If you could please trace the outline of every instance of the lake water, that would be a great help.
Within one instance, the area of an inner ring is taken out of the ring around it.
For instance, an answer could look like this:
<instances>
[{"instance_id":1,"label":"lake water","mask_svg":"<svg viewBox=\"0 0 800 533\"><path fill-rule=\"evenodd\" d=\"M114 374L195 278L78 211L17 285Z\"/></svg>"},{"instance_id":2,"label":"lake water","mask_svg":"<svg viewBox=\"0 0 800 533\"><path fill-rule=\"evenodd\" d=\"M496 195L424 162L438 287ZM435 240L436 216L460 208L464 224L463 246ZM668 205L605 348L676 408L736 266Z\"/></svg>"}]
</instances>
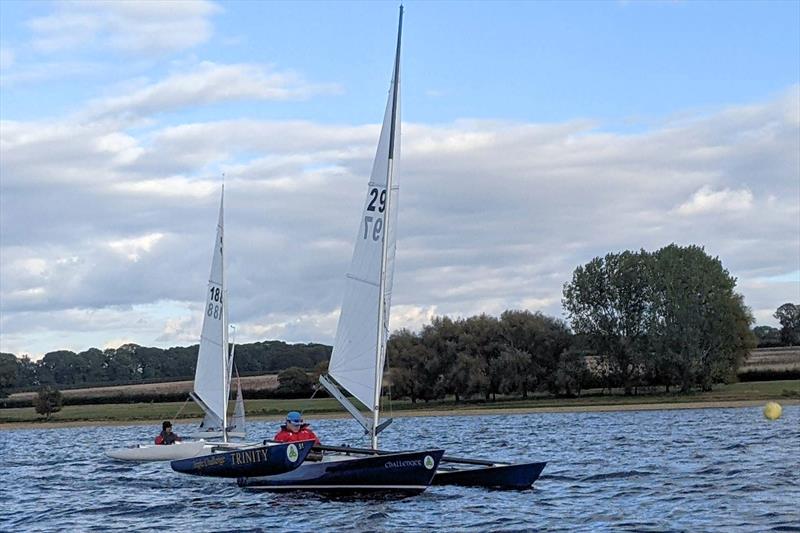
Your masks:
<instances>
[{"instance_id":1,"label":"lake water","mask_svg":"<svg viewBox=\"0 0 800 533\"><path fill-rule=\"evenodd\" d=\"M157 529L173 531L322 531L343 529L361 531L424 531L438 528L453 531L800 531L800 406L787 406L781 419L771 422L763 418L760 408L400 418L381 435L383 448L445 447L450 454L514 461L546 460L549 464L532 491L510 492L448 486L430 488L422 495L401 499L333 499L307 494L277 494L243 492L231 481L174 474L167 463L127 464L105 459L103 449L152 439L158 428L143 426L0 431L1 458L0 471L0 531L122 531ZM320 420L313 425L325 444L361 444L354 421ZM249 423L249 434L270 437L277 427L275 422Z\"/></svg>"}]
</instances>

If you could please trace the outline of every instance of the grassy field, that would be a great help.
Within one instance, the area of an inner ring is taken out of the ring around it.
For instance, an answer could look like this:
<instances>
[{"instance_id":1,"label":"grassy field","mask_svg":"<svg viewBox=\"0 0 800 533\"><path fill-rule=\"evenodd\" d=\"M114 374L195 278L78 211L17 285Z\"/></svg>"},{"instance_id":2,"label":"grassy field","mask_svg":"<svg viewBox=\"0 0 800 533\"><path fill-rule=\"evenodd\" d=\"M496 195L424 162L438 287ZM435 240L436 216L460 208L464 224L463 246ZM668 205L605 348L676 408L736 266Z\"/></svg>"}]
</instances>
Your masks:
<instances>
[{"instance_id":1,"label":"grassy field","mask_svg":"<svg viewBox=\"0 0 800 533\"><path fill-rule=\"evenodd\" d=\"M420 414L428 414L505 409L523 410L550 409L562 409L587 410L598 407L619 408L629 408L671 404L679 406L732 402L778 400L795 402L800 401L800 380L740 383L719 386L710 392L683 394L642 394L634 396L604 395L592 391L578 398L567 399L548 397L540 397L527 399L507 398L489 402L464 402L457 404L451 400L412 404L408 401L391 401L391 410L400 413L410 410ZM55 423L82 422L88 423L154 421L179 418L183 419L200 418L201 412L193 402L175 403L136 403L66 406L46 422L34 412L33 408L0 409L0 429L4 424L35 423L44 426ZM341 413L342 409L333 398L286 400L250 400L246 402L248 417L280 416L291 410L299 410L307 414Z\"/></svg>"},{"instance_id":2,"label":"grassy field","mask_svg":"<svg viewBox=\"0 0 800 533\"><path fill-rule=\"evenodd\" d=\"M112 386L87 388L65 389L61 391L65 398L73 398L96 399L102 401L118 398L128 398L142 395L184 393L188 395L194 385L192 380L170 382ZM244 394L253 390L272 390L278 387L277 374L267 374L263 375L242 377L241 382ZM37 392L20 392L9 395L9 399L32 400Z\"/></svg>"}]
</instances>

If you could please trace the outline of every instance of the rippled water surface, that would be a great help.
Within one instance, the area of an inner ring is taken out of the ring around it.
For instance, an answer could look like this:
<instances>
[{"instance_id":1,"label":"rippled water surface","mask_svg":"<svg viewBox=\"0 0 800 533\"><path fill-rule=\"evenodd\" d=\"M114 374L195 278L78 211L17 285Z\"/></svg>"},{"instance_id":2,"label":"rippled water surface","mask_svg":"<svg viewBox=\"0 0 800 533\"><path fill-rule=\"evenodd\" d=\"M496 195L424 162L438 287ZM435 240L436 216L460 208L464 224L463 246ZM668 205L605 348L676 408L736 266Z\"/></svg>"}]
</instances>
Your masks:
<instances>
[{"instance_id":1,"label":"rippled water surface","mask_svg":"<svg viewBox=\"0 0 800 533\"><path fill-rule=\"evenodd\" d=\"M788 406L779 421L767 422L757 408L589 413L398 418L382 435L384 448L445 447L450 454L514 461L546 460L549 464L533 490L518 492L494 491L460 487L432 487L422 495L403 499L331 499L307 494L277 495L243 492L232 481L186 476L173 473L167 463L131 464L114 462L103 455L104 449L153 439L155 426L103 427L0 431L2 461L0 465L0 530L36 530L103 531L114 530L227 531L270 530L311 532L343 529L361 531L419 531L439 528L454 531L600 530L611 531L800 531L800 406ZM347 420L319 420L313 425L324 442L360 444L354 422ZM276 423L250 422L247 432L263 438L274 434Z\"/></svg>"}]
</instances>

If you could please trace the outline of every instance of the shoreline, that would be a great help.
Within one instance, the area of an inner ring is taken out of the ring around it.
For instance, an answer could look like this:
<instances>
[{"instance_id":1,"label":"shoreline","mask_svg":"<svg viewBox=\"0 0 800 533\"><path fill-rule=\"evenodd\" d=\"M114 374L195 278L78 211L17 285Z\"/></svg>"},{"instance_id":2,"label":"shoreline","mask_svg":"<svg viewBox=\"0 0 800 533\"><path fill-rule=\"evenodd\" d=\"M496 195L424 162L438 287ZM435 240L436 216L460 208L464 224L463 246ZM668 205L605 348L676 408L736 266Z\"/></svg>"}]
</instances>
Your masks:
<instances>
[{"instance_id":1,"label":"shoreline","mask_svg":"<svg viewBox=\"0 0 800 533\"><path fill-rule=\"evenodd\" d=\"M471 407L444 409L438 408L404 409L385 414L395 418L453 416L473 416L507 414L542 414L647 411L690 409L738 408L763 406L768 400L715 400L713 401L699 401L580 405L529 407L497 407L477 408ZM0 431L6 431L24 429L54 429L74 427L137 426L158 424L163 420L157 419L117 420L80 420L70 421L8 422L0 423ZM350 418L347 412L328 412L326 413L309 413L308 419L333 419ZM255 415L247 418L252 421L278 421L283 419L283 415ZM785 398L777 401L782 407L800 405L800 399ZM197 423L200 417L173 419L173 425Z\"/></svg>"}]
</instances>

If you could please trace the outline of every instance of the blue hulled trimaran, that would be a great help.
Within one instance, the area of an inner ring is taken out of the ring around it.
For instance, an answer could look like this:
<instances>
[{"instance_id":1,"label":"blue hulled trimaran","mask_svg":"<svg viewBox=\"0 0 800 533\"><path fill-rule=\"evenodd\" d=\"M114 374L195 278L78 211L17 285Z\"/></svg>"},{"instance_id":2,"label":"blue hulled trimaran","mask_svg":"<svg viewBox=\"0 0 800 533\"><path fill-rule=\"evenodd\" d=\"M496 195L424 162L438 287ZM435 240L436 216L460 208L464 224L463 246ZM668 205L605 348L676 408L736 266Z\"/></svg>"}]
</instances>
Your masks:
<instances>
[{"instance_id":1,"label":"blue hulled trimaran","mask_svg":"<svg viewBox=\"0 0 800 533\"><path fill-rule=\"evenodd\" d=\"M239 485L249 490L278 491L370 492L381 491L420 493L431 484L473 485L505 488L529 488L538 477L546 463L507 464L475 459L445 457L442 449L394 452L378 450L378 435L392 420L380 421L380 401L386 354L395 254L398 189L397 176L400 148L400 62L403 10L401 5L392 81L376 154L363 206L352 259L346 278L346 287L328 374L320 377L320 383L358 422L370 438L370 448L320 446L313 448L322 453L284 473L269 475L234 463ZM370 411L365 417L342 390L352 395Z\"/></svg>"},{"instance_id":2,"label":"blue hulled trimaran","mask_svg":"<svg viewBox=\"0 0 800 533\"><path fill-rule=\"evenodd\" d=\"M376 155L368 185L350 268L346 277L345 293L327 377L320 377L321 384L342 404L370 435L373 449L377 449L377 435L388 423L379 421L380 398L385 360L395 249L395 227L398 188L395 181L400 149L400 58L403 10L401 5L393 76ZM281 475L239 478L239 485L250 490L284 491L289 490L307 490L333 492L352 491L362 492L385 491L412 493L422 492L430 484L444 451L440 449L381 454L354 454L341 453L329 447L322 447L325 452L319 461L306 461L296 469ZM369 419L363 416L341 391L339 385L371 410Z\"/></svg>"}]
</instances>

